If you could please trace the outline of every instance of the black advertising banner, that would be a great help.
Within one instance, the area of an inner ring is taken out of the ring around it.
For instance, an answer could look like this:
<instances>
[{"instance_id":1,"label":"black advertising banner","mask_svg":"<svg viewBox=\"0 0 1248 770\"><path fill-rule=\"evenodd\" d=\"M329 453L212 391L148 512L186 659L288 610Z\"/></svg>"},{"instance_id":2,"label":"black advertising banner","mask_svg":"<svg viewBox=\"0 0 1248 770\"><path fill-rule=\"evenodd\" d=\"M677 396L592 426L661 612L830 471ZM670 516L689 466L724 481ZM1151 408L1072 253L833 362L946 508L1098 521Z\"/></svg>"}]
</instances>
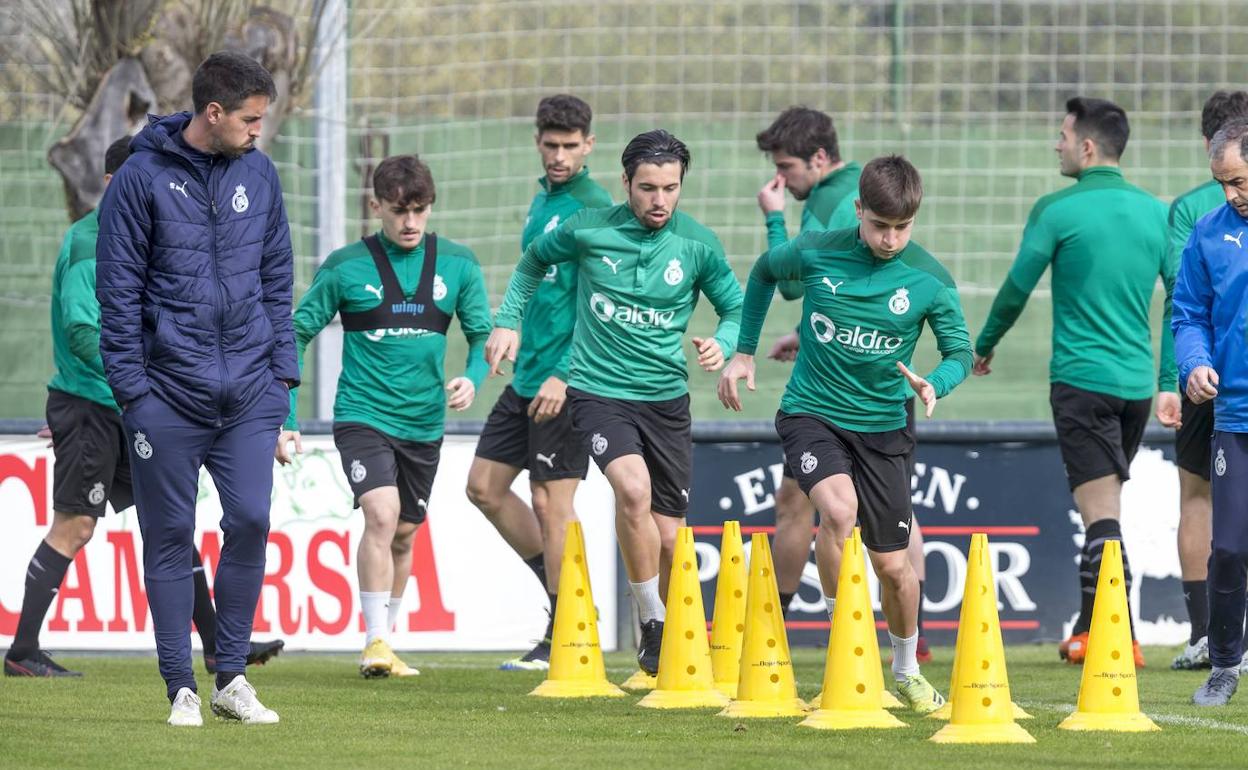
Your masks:
<instances>
[{"instance_id":1,"label":"black advertising banner","mask_svg":"<svg viewBox=\"0 0 1248 770\"><path fill-rule=\"evenodd\" d=\"M986 532L994 558L1001 622L1007 643L1063 639L1078 610L1077 556L1084 532L1067 485L1056 445L1050 442L944 443L929 441L918 445L911 500L925 540L924 631L930 643L953 644L959 615L971 533ZM1178 517L1178 482L1170 445L1143 446L1132 467L1132 479L1124 486L1122 519L1125 545L1137 583L1130 598L1141 643L1172 644L1187 638L1175 536ZM774 493L781 480L780 449L775 443L696 443L690 524L694 528L707 613L712 609L723 520L739 520L748 550L750 533L774 531ZM801 587L786 618L791 644L826 645L828 622L812 551L803 575ZM883 628L877 583L871 574L871 591L879 625Z\"/></svg>"}]
</instances>

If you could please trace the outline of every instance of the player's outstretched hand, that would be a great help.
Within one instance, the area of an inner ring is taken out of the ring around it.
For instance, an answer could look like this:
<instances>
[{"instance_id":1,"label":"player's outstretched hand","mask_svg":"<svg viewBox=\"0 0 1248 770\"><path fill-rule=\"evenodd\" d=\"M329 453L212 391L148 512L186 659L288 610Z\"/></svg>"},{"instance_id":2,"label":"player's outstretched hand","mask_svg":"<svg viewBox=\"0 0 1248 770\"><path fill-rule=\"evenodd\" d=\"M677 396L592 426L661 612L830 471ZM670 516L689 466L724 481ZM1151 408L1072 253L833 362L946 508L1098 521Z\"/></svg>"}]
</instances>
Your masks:
<instances>
[{"instance_id":1,"label":"player's outstretched hand","mask_svg":"<svg viewBox=\"0 0 1248 770\"><path fill-rule=\"evenodd\" d=\"M1186 393L1191 401L1196 404L1200 404L1215 398L1218 394L1219 375L1212 367L1204 366L1198 366L1189 374L1186 386Z\"/></svg>"},{"instance_id":2,"label":"player's outstretched hand","mask_svg":"<svg viewBox=\"0 0 1248 770\"><path fill-rule=\"evenodd\" d=\"M528 416L533 419L535 423L543 423L558 416L565 404L567 387L566 382L554 376L550 376L544 382L536 395L531 402L528 409Z\"/></svg>"},{"instance_id":3,"label":"player's outstretched hand","mask_svg":"<svg viewBox=\"0 0 1248 770\"><path fill-rule=\"evenodd\" d=\"M976 376L985 376L991 374L992 370L990 365L995 353L990 353L984 357L978 354L974 354L973 363L972 374Z\"/></svg>"},{"instance_id":4,"label":"player's outstretched hand","mask_svg":"<svg viewBox=\"0 0 1248 770\"><path fill-rule=\"evenodd\" d=\"M764 214L783 211L785 202L784 195L786 187L785 177L778 172L775 177L767 182L760 191L757 198L760 207Z\"/></svg>"},{"instance_id":5,"label":"player's outstretched hand","mask_svg":"<svg viewBox=\"0 0 1248 770\"><path fill-rule=\"evenodd\" d=\"M1160 392L1157 399L1156 416L1163 426L1168 428L1179 429L1181 425L1181 404L1178 394L1174 392Z\"/></svg>"},{"instance_id":6,"label":"player's outstretched hand","mask_svg":"<svg viewBox=\"0 0 1248 770\"><path fill-rule=\"evenodd\" d=\"M507 361L515 363L519 340L519 336L516 330L494 327L486 343L485 350L485 358L489 368L490 377L503 374L501 363L505 357Z\"/></svg>"},{"instance_id":7,"label":"player's outstretched hand","mask_svg":"<svg viewBox=\"0 0 1248 770\"><path fill-rule=\"evenodd\" d=\"M450 380L445 387L447 394L447 406L456 411L462 411L471 406L475 396L475 387L470 379L461 376Z\"/></svg>"},{"instance_id":8,"label":"player's outstretched hand","mask_svg":"<svg viewBox=\"0 0 1248 770\"><path fill-rule=\"evenodd\" d=\"M767 357L773 360L785 362L791 362L795 360L800 346L799 336L797 332L790 332L779 337L770 350Z\"/></svg>"},{"instance_id":9,"label":"player's outstretched hand","mask_svg":"<svg viewBox=\"0 0 1248 770\"><path fill-rule=\"evenodd\" d=\"M724 364L724 356L721 346L715 338L705 338L693 337L692 342L698 354L698 364L707 372L718 371Z\"/></svg>"},{"instance_id":10,"label":"player's outstretched hand","mask_svg":"<svg viewBox=\"0 0 1248 770\"><path fill-rule=\"evenodd\" d=\"M751 391L755 391L755 356L737 353L723 370L717 389L719 399L726 408L741 412L742 406L738 391L737 380L745 379L747 388Z\"/></svg>"},{"instance_id":11,"label":"player's outstretched hand","mask_svg":"<svg viewBox=\"0 0 1248 770\"><path fill-rule=\"evenodd\" d=\"M925 414L928 419L932 416L937 399L934 387L928 381L909 370L902 362L898 361L897 366L911 388L925 406Z\"/></svg>"},{"instance_id":12,"label":"player's outstretched hand","mask_svg":"<svg viewBox=\"0 0 1248 770\"><path fill-rule=\"evenodd\" d=\"M292 441L294 445L294 454L302 454L301 435L299 431L295 430L281 430L279 436L275 451L275 458L280 465L287 465L294 459L289 450L289 445Z\"/></svg>"}]
</instances>

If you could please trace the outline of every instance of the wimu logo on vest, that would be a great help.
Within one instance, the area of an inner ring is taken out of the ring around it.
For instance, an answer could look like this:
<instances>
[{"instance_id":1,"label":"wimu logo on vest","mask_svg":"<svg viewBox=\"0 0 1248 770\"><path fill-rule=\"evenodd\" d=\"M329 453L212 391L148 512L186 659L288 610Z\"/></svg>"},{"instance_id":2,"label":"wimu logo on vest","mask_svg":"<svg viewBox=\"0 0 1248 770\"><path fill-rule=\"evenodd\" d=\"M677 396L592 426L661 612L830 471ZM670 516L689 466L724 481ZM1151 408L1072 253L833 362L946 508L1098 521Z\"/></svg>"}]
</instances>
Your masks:
<instances>
[{"instance_id":1,"label":"wimu logo on vest","mask_svg":"<svg viewBox=\"0 0 1248 770\"><path fill-rule=\"evenodd\" d=\"M890 336L878 330L873 329L869 330L857 325L851 328L838 328L831 319L820 313L815 312L810 315L810 326L818 342L826 344L835 341L844 348L854 352L877 355L893 352L899 349L903 344L903 338L898 336Z\"/></svg>"},{"instance_id":2,"label":"wimu logo on vest","mask_svg":"<svg viewBox=\"0 0 1248 770\"><path fill-rule=\"evenodd\" d=\"M589 307L596 318L605 323L613 321L624 325L657 327L662 328L669 328L675 318L675 311L662 311L652 308L642 308L636 305L618 306L611 300L601 293L594 293L589 300Z\"/></svg>"}]
</instances>

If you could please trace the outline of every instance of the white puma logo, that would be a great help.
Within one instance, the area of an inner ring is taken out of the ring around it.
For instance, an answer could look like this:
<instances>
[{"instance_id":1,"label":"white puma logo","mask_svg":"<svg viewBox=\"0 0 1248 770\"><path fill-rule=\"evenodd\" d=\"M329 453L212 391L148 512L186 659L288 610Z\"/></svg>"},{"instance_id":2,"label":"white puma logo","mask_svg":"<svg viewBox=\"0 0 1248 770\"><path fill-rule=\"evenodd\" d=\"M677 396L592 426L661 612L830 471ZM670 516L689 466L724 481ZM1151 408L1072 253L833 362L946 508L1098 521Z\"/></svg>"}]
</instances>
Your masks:
<instances>
[{"instance_id":1,"label":"white puma logo","mask_svg":"<svg viewBox=\"0 0 1248 770\"><path fill-rule=\"evenodd\" d=\"M687 503L689 500L689 493L688 489L681 489L681 495Z\"/></svg>"},{"instance_id":2,"label":"white puma logo","mask_svg":"<svg viewBox=\"0 0 1248 770\"><path fill-rule=\"evenodd\" d=\"M909 533L910 527L909 522L899 521L898 523L898 527L904 529Z\"/></svg>"},{"instance_id":3,"label":"white puma logo","mask_svg":"<svg viewBox=\"0 0 1248 770\"><path fill-rule=\"evenodd\" d=\"M548 456L547 456L539 452L535 454L537 460L546 464L549 468L553 470L553 461L557 454L558 453L552 453Z\"/></svg>"},{"instance_id":4,"label":"white puma logo","mask_svg":"<svg viewBox=\"0 0 1248 770\"><path fill-rule=\"evenodd\" d=\"M366 284L363 288L364 290L374 294L380 302L383 298L383 293L382 289L377 288L370 284Z\"/></svg>"},{"instance_id":5,"label":"white puma logo","mask_svg":"<svg viewBox=\"0 0 1248 770\"><path fill-rule=\"evenodd\" d=\"M1223 242L1234 242L1238 248L1242 248L1241 239L1244 231L1241 231L1234 236L1228 234L1224 234Z\"/></svg>"},{"instance_id":6,"label":"white puma logo","mask_svg":"<svg viewBox=\"0 0 1248 770\"><path fill-rule=\"evenodd\" d=\"M169 188L177 191L183 194L184 198L189 198L189 196L186 192L185 187L190 182L183 182L180 186L171 181L169 184Z\"/></svg>"},{"instance_id":7,"label":"white puma logo","mask_svg":"<svg viewBox=\"0 0 1248 770\"><path fill-rule=\"evenodd\" d=\"M823 277L822 282L831 289L833 295L836 295L838 287L844 283L843 280L836 283L832 283L828 277Z\"/></svg>"},{"instance_id":8,"label":"white puma logo","mask_svg":"<svg viewBox=\"0 0 1248 770\"><path fill-rule=\"evenodd\" d=\"M622 261L622 258L614 261L614 262L607 257L602 255L601 260L609 266L612 270L614 274L618 274L618 267Z\"/></svg>"}]
</instances>

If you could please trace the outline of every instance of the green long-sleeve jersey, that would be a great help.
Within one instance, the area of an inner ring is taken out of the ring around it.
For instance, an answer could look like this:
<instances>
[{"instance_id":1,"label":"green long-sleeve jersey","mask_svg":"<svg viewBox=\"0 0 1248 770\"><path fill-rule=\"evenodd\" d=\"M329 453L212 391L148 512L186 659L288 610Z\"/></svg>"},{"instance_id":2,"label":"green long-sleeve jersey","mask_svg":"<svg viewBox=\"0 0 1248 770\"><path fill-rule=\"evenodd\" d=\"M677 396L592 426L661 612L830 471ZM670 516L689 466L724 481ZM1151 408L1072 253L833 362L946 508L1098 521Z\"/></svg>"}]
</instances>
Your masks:
<instances>
[{"instance_id":1,"label":"green long-sleeve jersey","mask_svg":"<svg viewBox=\"0 0 1248 770\"><path fill-rule=\"evenodd\" d=\"M1197 221L1228 202L1220 184L1212 179L1173 199L1170 206L1168 221L1172 258L1176 266L1180 263L1182 253Z\"/></svg>"},{"instance_id":2,"label":"green long-sleeve jersey","mask_svg":"<svg viewBox=\"0 0 1248 770\"><path fill-rule=\"evenodd\" d=\"M334 421L362 423L397 438L414 441L435 441L443 435L445 418L444 365L446 336L422 329L398 328L343 332L342 368L334 406ZM381 303L382 281L368 248L362 240L332 252L319 269L293 317L301 369L306 346L340 311L365 312ZM465 375L478 389L487 371L483 351L491 326L489 308L481 268L469 248L439 236L433 293L434 302L442 312L455 315L469 344ZM402 250L379 232L380 239L405 295L410 295L417 287L425 257L425 238L413 251ZM296 390L292 391L291 411L285 427L296 430Z\"/></svg>"},{"instance_id":3,"label":"green long-sleeve jersey","mask_svg":"<svg viewBox=\"0 0 1248 770\"><path fill-rule=\"evenodd\" d=\"M587 209L530 244L516 269L494 323L501 328L517 329L528 301L551 265L577 263L579 272L574 332L568 385L604 397L649 401L666 400L687 394L687 363L681 340L700 294L705 293L720 317L714 336L727 357L735 350L743 295L714 233L678 210L660 230L649 230L636 217L626 203L609 208Z\"/></svg>"},{"instance_id":4,"label":"green long-sleeve jersey","mask_svg":"<svg viewBox=\"0 0 1248 770\"><path fill-rule=\"evenodd\" d=\"M571 346L576 319L575 293L577 285L577 266L574 262L550 266L528 304L512 384L516 393L525 398L533 398L547 378L555 376L566 382L569 376ZM553 230L583 208L599 208L612 206L610 195L589 177L589 168L583 168L580 173L563 184L552 185L544 175L539 181L541 189L532 201L522 235L521 253L539 236Z\"/></svg>"},{"instance_id":5,"label":"green long-sleeve jersey","mask_svg":"<svg viewBox=\"0 0 1248 770\"><path fill-rule=\"evenodd\" d=\"M1049 380L1125 399L1144 399L1152 396L1154 381L1160 390L1174 390L1177 378L1170 327L1172 293L1177 265L1170 247L1165 204L1147 192L1126 182L1117 166L1086 168L1074 185L1040 198L1031 211L1016 260L994 301L974 349L981 355L989 355L1017 319L1041 275L1052 264L1053 332ZM1161 360L1155 380L1149 318L1151 297L1159 275L1165 287L1164 317L1161 332Z\"/></svg>"},{"instance_id":6,"label":"green long-sleeve jersey","mask_svg":"<svg viewBox=\"0 0 1248 770\"><path fill-rule=\"evenodd\" d=\"M100 404L115 410L119 410L106 379L99 349L100 311L96 293L96 244L99 230L97 214L94 210L72 224L65 236L54 269L51 300L51 324L55 373L48 385L49 389L65 392Z\"/></svg>"},{"instance_id":7,"label":"green long-sleeve jersey","mask_svg":"<svg viewBox=\"0 0 1248 770\"><path fill-rule=\"evenodd\" d=\"M800 280L804 287L799 353L779 408L789 414L813 414L849 431L876 432L898 429L906 424L905 403L912 391L895 364L909 365L925 322L934 332L943 361L926 377L940 398L949 394L970 372L972 361L970 340L956 286L951 276L935 258L913 241L892 259L877 259L858 235L857 227L835 231L806 233L762 255L752 270L746 292L738 350L753 356L776 283L781 280Z\"/></svg>"},{"instance_id":8,"label":"green long-sleeve jersey","mask_svg":"<svg viewBox=\"0 0 1248 770\"><path fill-rule=\"evenodd\" d=\"M801 217L799 235L807 232L836 230L856 226L856 215L852 203L857 197L861 166L855 162L850 162L824 177L811 190L804 204ZM789 240L783 211L765 213L765 220L768 249L776 248ZM786 281L779 284L780 292L785 299L796 299L802 295L802 284L796 281Z\"/></svg>"}]
</instances>

